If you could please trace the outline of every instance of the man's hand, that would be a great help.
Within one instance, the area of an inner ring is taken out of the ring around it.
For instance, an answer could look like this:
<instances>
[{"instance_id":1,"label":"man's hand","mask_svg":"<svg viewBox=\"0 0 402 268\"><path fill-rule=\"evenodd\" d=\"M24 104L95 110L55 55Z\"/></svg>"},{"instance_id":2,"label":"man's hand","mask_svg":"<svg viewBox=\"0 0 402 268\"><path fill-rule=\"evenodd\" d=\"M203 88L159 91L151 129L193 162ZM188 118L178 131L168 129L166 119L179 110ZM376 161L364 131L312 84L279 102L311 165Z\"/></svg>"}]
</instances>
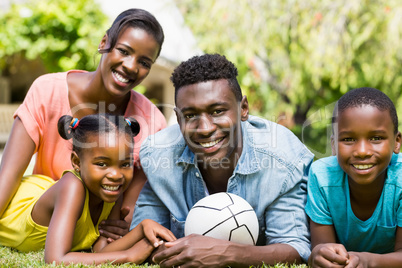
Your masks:
<instances>
[{"instance_id":1,"label":"man's hand","mask_svg":"<svg viewBox=\"0 0 402 268\"><path fill-rule=\"evenodd\" d=\"M172 242L166 242L165 245L166 249L155 254L153 258L154 262L160 265L161 268L170 267L188 268L193 267L201 268L206 267L227 267L227 263L223 262L229 258L223 254L227 254L227 249L230 244L231 243L227 241L199 235L191 235Z\"/></svg>"},{"instance_id":2,"label":"man's hand","mask_svg":"<svg viewBox=\"0 0 402 268\"><path fill-rule=\"evenodd\" d=\"M130 225L130 223L127 223L124 219L128 214L130 211L129 207L122 207L120 213L120 220L110 220L102 221L99 225L99 229L100 235L107 238L107 242L110 243L120 238L128 233Z\"/></svg>"}]
</instances>

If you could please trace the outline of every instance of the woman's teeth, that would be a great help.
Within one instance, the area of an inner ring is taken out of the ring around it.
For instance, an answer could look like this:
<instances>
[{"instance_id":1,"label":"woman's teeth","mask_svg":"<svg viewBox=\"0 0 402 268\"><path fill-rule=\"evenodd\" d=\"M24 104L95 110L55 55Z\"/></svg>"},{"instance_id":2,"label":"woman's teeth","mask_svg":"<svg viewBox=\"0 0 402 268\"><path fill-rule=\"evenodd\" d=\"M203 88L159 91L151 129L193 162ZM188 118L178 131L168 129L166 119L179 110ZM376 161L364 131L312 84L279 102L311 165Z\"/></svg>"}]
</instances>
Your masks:
<instances>
[{"instance_id":1,"label":"woman's teeth","mask_svg":"<svg viewBox=\"0 0 402 268\"><path fill-rule=\"evenodd\" d=\"M117 80L123 83L128 83L129 81L129 79L127 79L122 76L118 73L117 72L113 72Z\"/></svg>"}]
</instances>

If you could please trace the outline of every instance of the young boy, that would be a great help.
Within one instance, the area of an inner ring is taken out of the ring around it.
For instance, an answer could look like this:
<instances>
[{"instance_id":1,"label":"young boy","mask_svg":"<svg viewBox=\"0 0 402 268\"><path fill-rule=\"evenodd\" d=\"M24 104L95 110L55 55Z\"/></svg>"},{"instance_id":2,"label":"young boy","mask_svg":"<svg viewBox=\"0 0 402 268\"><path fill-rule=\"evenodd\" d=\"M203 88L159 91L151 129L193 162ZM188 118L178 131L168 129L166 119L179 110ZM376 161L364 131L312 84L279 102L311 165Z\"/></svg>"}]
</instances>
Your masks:
<instances>
[{"instance_id":1,"label":"young boy","mask_svg":"<svg viewBox=\"0 0 402 268\"><path fill-rule=\"evenodd\" d=\"M401 134L398 130L398 120L395 107L391 100L381 91L371 88L358 88L347 93L339 99L335 107L332 121L333 131L331 139L333 156L321 159L313 163L309 174L308 187L308 198L305 211L310 218L312 253L309 259L309 264L314 267L402 267L402 180L398 179L402 174L402 155L399 154L401 142Z\"/></svg>"}]
</instances>

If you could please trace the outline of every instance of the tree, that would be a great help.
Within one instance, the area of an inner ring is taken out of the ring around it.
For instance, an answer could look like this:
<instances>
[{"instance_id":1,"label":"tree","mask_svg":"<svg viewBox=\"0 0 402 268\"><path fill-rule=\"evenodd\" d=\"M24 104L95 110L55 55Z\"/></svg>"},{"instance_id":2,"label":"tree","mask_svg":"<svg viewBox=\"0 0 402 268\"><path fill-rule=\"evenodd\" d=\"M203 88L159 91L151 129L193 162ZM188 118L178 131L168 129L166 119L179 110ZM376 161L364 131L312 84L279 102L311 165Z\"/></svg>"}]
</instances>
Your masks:
<instances>
[{"instance_id":1,"label":"tree","mask_svg":"<svg viewBox=\"0 0 402 268\"><path fill-rule=\"evenodd\" d=\"M332 104L349 89L366 86L378 88L388 94L397 104L401 101L402 75L402 6L399 0L356 0L352 1L312 0L303 1L293 0L206 0L202 1L190 0L176 0L177 5L181 9L187 23L199 41L200 48L209 53L221 53L236 64L239 70L239 80L243 89L248 96L252 112L284 124L293 130L319 157L329 154L327 143L327 133Z\"/></svg>"},{"instance_id":2,"label":"tree","mask_svg":"<svg viewBox=\"0 0 402 268\"><path fill-rule=\"evenodd\" d=\"M80 69L93 70L96 66L94 59L98 45L107 27L108 19L101 11L99 6L92 0L31 0L21 4L13 4L9 10L0 14L0 75L7 78L21 63L21 59L34 60L40 60L45 67L47 72L65 71L71 69Z\"/></svg>"}]
</instances>

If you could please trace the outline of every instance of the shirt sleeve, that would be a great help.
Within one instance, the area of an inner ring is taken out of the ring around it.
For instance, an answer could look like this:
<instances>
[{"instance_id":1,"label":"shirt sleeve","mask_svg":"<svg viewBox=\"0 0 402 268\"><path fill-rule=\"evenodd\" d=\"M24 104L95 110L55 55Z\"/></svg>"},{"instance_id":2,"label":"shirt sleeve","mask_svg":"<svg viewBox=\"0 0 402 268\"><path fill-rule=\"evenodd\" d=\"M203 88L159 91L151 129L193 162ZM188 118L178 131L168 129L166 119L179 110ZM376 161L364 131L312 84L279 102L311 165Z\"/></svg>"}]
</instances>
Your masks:
<instances>
[{"instance_id":1,"label":"shirt sleeve","mask_svg":"<svg viewBox=\"0 0 402 268\"><path fill-rule=\"evenodd\" d=\"M33 82L33 83L28 91L26 96L23 102L19 107L15 113L14 118L18 117L22 122L28 134L35 143L35 152L37 151L40 141L40 140L43 135L43 130L42 126L44 125L44 115L46 112L46 107L43 102L46 102L47 98L41 94L40 85L40 77Z\"/></svg>"},{"instance_id":2,"label":"shirt sleeve","mask_svg":"<svg viewBox=\"0 0 402 268\"><path fill-rule=\"evenodd\" d=\"M292 181L298 181L288 188L286 192L278 197L268 208L265 214L266 228L265 232L266 240L266 244L277 244L275 243L287 244L295 248L303 260L307 262L308 259L311 253L310 244L310 235L307 216L304 211L306 200L306 186L308 173L312 159L310 154L304 156L300 163L293 171L288 173L288 177L284 182L284 186Z\"/></svg>"},{"instance_id":3,"label":"shirt sleeve","mask_svg":"<svg viewBox=\"0 0 402 268\"><path fill-rule=\"evenodd\" d=\"M320 187L319 180L319 173L316 172L316 169L320 169L317 161L316 165L313 165L310 171L308 181L307 197L307 201L305 209L306 213L310 218L313 222L320 224L328 225L332 225L333 221L331 215L325 195L324 188Z\"/></svg>"},{"instance_id":4,"label":"shirt sleeve","mask_svg":"<svg viewBox=\"0 0 402 268\"><path fill-rule=\"evenodd\" d=\"M170 212L153 190L148 180L141 191L135 206L135 208L130 228L130 230L137 226L139 223L145 219L151 219L157 222L170 230ZM148 137L144 142L140 152L140 159L146 159L149 152L150 140ZM147 177L151 176L149 169L153 169L146 165L142 167Z\"/></svg>"},{"instance_id":5,"label":"shirt sleeve","mask_svg":"<svg viewBox=\"0 0 402 268\"><path fill-rule=\"evenodd\" d=\"M149 182L146 182L142 190L136 203L134 212L130 228L130 230L137 226L140 222L146 219L151 219L160 224L168 229L170 229L169 211L157 196L150 186Z\"/></svg>"}]
</instances>

